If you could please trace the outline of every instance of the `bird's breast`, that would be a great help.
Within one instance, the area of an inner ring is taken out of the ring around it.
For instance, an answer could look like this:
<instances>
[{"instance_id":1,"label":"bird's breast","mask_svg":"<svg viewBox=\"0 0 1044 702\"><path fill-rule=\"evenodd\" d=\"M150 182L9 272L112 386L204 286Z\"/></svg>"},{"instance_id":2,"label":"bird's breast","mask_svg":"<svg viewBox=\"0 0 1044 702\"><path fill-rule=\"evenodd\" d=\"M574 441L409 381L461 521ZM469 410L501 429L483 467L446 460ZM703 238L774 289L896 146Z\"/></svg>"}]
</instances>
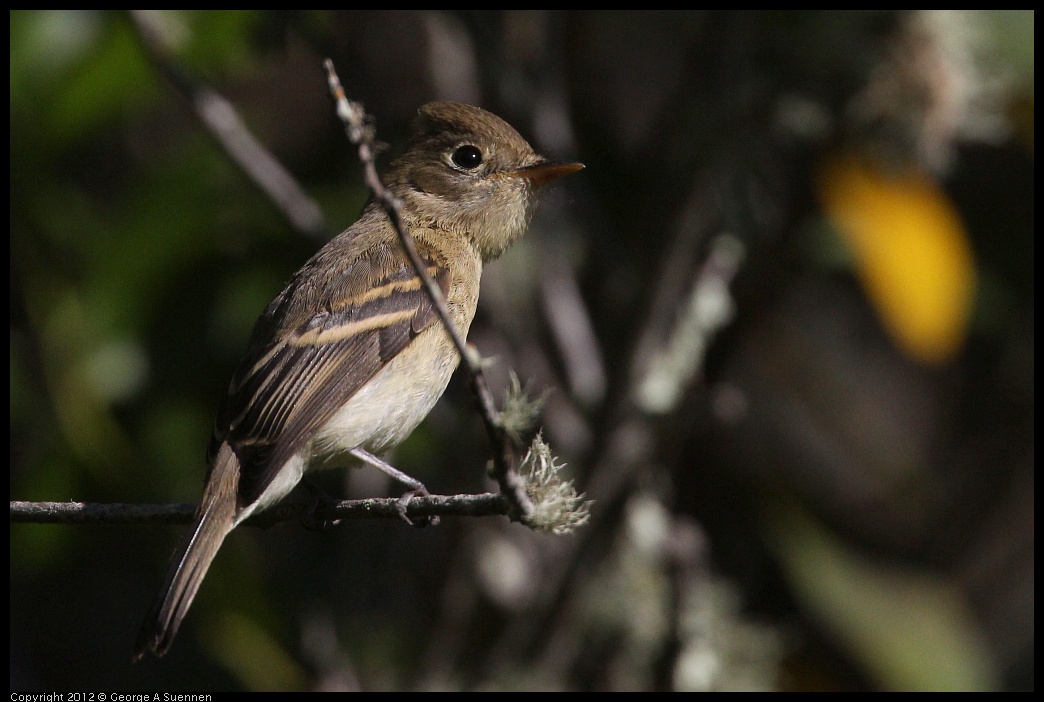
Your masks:
<instances>
[{"instance_id":1,"label":"bird's breast","mask_svg":"<svg viewBox=\"0 0 1044 702\"><path fill-rule=\"evenodd\" d=\"M310 455L338 454L359 447L379 455L404 440L424 419L444 392L460 359L457 350L439 317L421 332L354 395L316 432L309 448ZM455 258L447 301L453 323L465 338L476 311L481 264L476 254L470 250Z\"/></svg>"}]
</instances>

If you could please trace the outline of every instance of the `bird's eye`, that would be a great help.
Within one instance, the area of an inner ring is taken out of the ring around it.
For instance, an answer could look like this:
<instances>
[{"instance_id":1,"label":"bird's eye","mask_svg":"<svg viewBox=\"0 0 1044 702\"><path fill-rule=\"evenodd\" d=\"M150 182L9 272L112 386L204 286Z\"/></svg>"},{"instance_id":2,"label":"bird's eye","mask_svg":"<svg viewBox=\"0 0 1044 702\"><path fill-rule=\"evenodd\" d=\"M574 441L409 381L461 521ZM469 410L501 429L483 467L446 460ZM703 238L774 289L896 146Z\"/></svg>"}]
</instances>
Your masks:
<instances>
[{"instance_id":1,"label":"bird's eye","mask_svg":"<svg viewBox=\"0 0 1044 702\"><path fill-rule=\"evenodd\" d=\"M476 147L472 145L463 145L456 149L452 154L451 159L455 165L461 168L469 170L476 168L482 163L483 159L481 151Z\"/></svg>"}]
</instances>

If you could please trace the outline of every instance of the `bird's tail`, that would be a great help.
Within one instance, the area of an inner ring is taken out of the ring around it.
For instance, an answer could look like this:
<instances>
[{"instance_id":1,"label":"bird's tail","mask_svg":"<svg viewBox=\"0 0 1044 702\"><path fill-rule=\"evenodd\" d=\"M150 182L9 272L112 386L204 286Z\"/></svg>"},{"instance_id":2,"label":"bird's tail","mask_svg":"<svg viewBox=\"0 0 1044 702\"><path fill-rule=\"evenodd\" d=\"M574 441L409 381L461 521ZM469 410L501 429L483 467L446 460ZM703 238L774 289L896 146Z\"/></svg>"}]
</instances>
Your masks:
<instances>
[{"instance_id":1,"label":"bird's tail","mask_svg":"<svg viewBox=\"0 0 1044 702\"><path fill-rule=\"evenodd\" d=\"M148 650L161 657L168 651L209 567L226 537L236 523L239 464L238 459L227 444L223 444L215 460L191 529L174 555L159 597L142 624L135 646L133 661L139 661Z\"/></svg>"}]
</instances>

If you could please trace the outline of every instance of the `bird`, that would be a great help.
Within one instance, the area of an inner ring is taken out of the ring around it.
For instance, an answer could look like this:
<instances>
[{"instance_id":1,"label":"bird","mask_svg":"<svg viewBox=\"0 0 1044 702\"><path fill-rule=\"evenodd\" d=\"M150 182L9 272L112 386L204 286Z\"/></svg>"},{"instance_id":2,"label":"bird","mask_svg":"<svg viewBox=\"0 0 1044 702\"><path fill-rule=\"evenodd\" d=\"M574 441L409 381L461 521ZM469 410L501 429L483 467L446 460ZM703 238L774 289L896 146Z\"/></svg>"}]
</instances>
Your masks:
<instances>
[{"instance_id":1,"label":"bird","mask_svg":"<svg viewBox=\"0 0 1044 702\"><path fill-rule=\"evenodd\" d=\"M141 625L132 658L137 662L150 651L158 657L167 654L211 564L228 534L252 514L272 506L289 494L307 472L327 464L330 456L348 456L381 466L381 456L405 439L429 413L446 388L460 357L383 207L371 197L356 222L327 243L294 274L257 320L242 360L221 403L207 453L208 468L203 492L191 527L173 556L161 593ZM509 123L482 108L444 100L420 106L401 155L389 163L381 177L387 191L401 202L401 220L412 236L425 269L444 295L452 322L465 338L476 311L483 265L497 258L527 230L541 186L585 167L580 162L551 160L540 156ZM413 493L427 494L420 483L402 475Z\"/></svg>"}]
</instances>

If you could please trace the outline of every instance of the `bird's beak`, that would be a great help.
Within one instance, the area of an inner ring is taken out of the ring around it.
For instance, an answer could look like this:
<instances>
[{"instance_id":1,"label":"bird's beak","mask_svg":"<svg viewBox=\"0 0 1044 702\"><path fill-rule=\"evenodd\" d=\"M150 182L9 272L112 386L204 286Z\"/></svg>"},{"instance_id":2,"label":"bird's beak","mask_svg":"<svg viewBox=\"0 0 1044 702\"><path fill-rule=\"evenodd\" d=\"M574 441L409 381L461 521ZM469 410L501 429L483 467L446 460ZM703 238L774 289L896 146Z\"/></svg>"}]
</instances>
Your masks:
<instances>
[{"instance_id":1,"label":"bird's beak","mask_svg":"<svg viewBox=\"0 0 1044 702\"><path fill-rule=\"evenodd\" d=\"M585 168L584 164L577 162L561 162L543 161L538 163L509 173L509 175L522 178L529 182L534 187L539 187L557 179Z\"/></svg>"}]
</instances>

